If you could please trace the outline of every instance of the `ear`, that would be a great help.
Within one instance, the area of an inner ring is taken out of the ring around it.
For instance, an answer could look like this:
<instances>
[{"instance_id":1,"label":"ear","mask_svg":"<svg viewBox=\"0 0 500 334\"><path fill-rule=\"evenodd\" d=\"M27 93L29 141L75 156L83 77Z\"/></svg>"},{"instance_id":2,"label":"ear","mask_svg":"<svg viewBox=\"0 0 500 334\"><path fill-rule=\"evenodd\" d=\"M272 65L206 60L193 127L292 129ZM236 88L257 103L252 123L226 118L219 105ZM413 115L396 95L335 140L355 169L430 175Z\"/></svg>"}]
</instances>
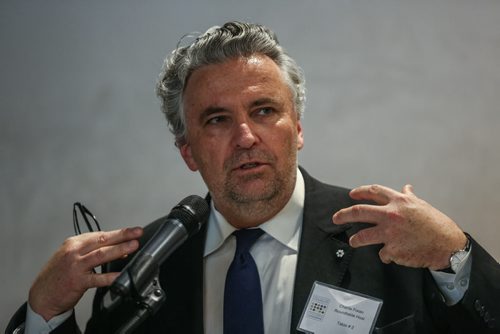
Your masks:
<instances>
[{"instance_id":1,"label":"ear","mask_svg":"<svg viewBox=\"0 0 500 334\"><path fill-rule=\"evenodd\" d=\"M198 169L197 163L195 161L192 155L191 146L187 143L180 146L179 150L182 157L188 167L191 171L197 171Z\"/></svg>"},{"instance_id":2,"label":"ear","mask_svg":"<svg viewBox=\"0 0 500 334\"><path fill-rule=\"evenodd\" d=\"M297 122L297 149L299 150L303 148L304 144L304 140L302 127L301 122L299 119Z\"/></svg>"}]
</instances>

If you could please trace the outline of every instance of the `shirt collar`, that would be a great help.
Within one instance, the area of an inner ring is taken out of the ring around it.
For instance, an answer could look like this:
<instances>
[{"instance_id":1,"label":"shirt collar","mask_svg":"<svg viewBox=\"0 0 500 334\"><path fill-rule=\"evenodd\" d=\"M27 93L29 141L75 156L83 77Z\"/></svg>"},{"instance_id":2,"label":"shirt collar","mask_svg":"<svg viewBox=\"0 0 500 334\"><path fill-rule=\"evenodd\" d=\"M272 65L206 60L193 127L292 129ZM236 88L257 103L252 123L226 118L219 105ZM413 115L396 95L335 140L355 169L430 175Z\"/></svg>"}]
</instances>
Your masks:
<instances>
[{"instance_id":1,"label":"shirt collar","mask_svg":"<svg viewBox=\"0 0 500 334\"><path fill-rule=\"evenodd\" d=\"M297 168L297 175L295 187L291 197L283 209L274 217L259 226L264 232L285 246L296 252L298 251L300 230L302 221L305 193L304 181L301 172ZM236 229L236 228L229 224L223 216L216 210L212 200L211 205L211 210L208 222L207 235L204 252L205 257L216 251Z\"/></svg>"}]
</instances>

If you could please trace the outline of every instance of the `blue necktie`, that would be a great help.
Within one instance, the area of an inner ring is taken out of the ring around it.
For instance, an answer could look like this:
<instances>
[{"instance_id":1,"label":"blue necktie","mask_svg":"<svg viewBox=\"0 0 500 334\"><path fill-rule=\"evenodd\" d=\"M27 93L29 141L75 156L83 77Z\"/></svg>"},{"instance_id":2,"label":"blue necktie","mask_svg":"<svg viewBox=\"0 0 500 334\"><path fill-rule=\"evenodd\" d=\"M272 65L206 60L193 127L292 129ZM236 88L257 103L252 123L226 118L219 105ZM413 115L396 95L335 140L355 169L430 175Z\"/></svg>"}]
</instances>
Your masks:
<instances>
[{"instance_id":1,"label":"blue necktie","mask_svg":"<svg viewBox=\"0 0 500 334\"><path fill-rule=\"evenodd\" d=\"M249 250L255 242L264 232L260 229L244 229L233 232L237 240L236 252L233 260L228 270L226 278L224 296L224 334L264 334L262 297L259 274L254 260L249 252Z\"/></svg>"}]
</instances>

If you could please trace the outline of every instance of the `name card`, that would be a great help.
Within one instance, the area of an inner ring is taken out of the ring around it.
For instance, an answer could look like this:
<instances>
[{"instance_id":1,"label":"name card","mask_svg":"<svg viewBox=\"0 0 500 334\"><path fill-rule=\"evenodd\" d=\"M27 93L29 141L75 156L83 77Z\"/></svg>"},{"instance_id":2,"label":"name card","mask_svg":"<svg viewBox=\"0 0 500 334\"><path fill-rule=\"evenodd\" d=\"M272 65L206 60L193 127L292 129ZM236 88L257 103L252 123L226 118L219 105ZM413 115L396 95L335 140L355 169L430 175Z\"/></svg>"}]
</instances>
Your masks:
<instances>
[{"instance_id":1,"label":"name card","mask_svg":"<svg viewBox=\"0 0 500 334\"><path fill-rule=\"evenodd\" d=\"M307 303L298 326L297 330L307 333L321 334L325 333L348 334L371 334L383 302L382 300L315 281Z\"/></svg>"}]
</instances>

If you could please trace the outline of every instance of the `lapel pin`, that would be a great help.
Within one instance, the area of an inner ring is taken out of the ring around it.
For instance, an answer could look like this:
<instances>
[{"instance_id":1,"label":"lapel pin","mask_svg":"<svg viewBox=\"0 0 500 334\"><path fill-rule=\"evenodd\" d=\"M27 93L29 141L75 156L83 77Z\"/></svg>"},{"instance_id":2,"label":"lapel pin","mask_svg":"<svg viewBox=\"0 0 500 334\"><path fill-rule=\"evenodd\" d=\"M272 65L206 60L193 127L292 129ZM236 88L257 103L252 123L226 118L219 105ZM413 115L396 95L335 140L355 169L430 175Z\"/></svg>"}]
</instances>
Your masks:
<instances>
[{"instance_id":1,"label":"lapel pin","mask_svg":"<svg viewBox=\"0 0 500 334\"><path fill-rule=\"evenodd\" d=\"M337 259L338 258L342 258L344 255L344 250L342 249L338 249L336 252Z\"/></svg>"}]
</instances>

